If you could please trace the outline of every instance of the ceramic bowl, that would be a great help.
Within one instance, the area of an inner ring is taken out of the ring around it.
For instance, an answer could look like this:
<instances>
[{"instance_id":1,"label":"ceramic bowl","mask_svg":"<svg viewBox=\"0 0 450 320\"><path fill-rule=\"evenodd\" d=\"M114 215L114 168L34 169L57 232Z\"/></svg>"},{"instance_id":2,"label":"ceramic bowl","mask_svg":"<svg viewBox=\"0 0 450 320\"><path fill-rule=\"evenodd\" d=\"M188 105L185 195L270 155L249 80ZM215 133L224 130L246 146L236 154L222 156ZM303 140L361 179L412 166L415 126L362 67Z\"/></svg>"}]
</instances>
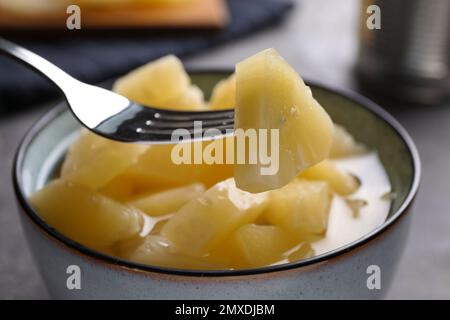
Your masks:
<instances>
[{"instance_id":1,"label":"ceramic bowl","mask_svg":"<svg viewBox=\"0 0 450 320\"><path fill-rule=\"evenodd\" d=\"M219 271L209 271L179 270L141 265L102 254L81 245L66 237L44 222L29 204L27 197L51 179L56 164L60 163L72 136L80 127L68 110L65 103L61 103L41 118L25 136L18 150L13 170L13 180L24 233L49 292L55 298L84 298L203 299L337 299L350 298L367 299L383 297L390 285L398 262L407 241L411 208L418 189L420 174L419 158L413 142L401 125L385 111L370 101L355 94L342 93L313 83L309 83L315 96L325 108L336 123L342 124L360 141L377 150L386 169L396 196L392 203L387 220L380 226L361 238L336 250L301 261L249 270ZM208 93L217 81L226 76L227 72L210 71L192 73L193 81ZM381 286L371 286L372 277L376 272Z\"/></svg>"}]
</instances>

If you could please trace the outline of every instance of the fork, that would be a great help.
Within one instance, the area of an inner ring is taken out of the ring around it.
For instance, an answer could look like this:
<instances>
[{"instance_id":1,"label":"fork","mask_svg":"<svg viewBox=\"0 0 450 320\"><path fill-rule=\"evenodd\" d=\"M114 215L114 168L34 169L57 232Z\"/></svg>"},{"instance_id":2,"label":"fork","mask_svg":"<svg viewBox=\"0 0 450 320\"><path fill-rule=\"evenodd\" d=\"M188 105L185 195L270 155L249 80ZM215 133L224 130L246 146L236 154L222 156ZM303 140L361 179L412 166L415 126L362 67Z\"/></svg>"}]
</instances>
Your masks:
<instances>
[{"instance_id":1,"label":"fork","mask_svg":"<svg viewBox=\"0 0 450 320\"><path fill-rule=\"evenodd\" d=\"M234 110L208 111L183 111L165 110L139 104L109 90L99 87L84 83L74 78L44 58L18 45L0 37L0 52L12 57L44 76L59 88L65 98L72 113L83 126L95 133L109 139L125 142L142 142L152 144L161 144L173 142L173 135L176 129L185 129L177 133L185 132L183 142L189 141L208 140L231 134L234 124Z\"/></svg>"}]
</instances>

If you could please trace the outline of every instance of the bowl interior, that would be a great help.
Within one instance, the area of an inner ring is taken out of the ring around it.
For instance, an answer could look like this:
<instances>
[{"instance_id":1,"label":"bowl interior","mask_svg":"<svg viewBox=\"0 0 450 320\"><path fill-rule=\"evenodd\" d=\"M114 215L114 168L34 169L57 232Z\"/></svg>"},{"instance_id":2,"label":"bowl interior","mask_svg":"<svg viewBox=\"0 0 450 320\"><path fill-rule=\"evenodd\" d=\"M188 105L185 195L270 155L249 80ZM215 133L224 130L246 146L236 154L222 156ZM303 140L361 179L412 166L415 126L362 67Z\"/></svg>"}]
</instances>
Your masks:
<instances>
[{"instance_id":1,"label":"bowl interior","mask_svg":"<svg viewBox=\"0 0 450 320\"><path fill-rule=\"evenodd\" d=\"M408 136L404 131L386 112L360 96L354 97L343 95L329 89L309 83L314 95L331 116L333 121L344 126L357 140L378 151L380 158L387 171L395 196L392 202L388 219L398 210L411 195L411 191L418 178L418 166L415 148L411 143ZM16 173L20 191L27 197L40 188L53 176L55 169L61 162L68 146L76 137L80 126L66 107L64 102L58 109L52 111L41 119L28 134L19 154ZM208 98L215 83L228 75L228 72L218 71L216 72L199 72L191 73L193 81L203 89Z\"/></svg>"}]
</instances>

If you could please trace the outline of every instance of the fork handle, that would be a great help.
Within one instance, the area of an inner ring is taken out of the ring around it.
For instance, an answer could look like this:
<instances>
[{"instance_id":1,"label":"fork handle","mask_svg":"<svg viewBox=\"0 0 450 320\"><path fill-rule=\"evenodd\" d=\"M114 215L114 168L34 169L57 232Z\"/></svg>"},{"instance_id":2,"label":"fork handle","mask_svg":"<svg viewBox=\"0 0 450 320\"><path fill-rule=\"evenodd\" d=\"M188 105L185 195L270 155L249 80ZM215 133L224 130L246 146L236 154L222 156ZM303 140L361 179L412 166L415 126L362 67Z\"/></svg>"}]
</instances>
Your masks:
<instances>
[{"instance_id":1,"label":"fork handle","mask_svg":"<svg viewBox=\"0 0 450 320\"><path fill-rule=\"evenodd\" d=\"M56 66L40 56L12 42L0 37L0 53L3 53L15 59L22 64L38 72L56 85L63 93L72 85L78 81Z\"/></svg>"}]
</instances>

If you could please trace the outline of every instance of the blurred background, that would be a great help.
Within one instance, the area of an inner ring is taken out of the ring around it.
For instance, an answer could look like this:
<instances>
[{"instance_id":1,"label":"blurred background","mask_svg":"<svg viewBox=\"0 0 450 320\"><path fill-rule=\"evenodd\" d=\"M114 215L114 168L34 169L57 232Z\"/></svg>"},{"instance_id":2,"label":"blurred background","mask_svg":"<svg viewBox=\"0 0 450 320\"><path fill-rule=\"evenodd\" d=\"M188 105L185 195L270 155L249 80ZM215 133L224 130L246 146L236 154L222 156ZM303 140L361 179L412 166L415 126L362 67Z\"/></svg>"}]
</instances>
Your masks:
<instances>
[{"instance_id":1,"label":"blurred background","mask_svg":"<svg viewBox=\"0 0 450 320\"><path fill-rule=\"evenodd\" d=\"M89 0L69 1L81 7L81 29L68 30L66 25L68 1L62 0L0 0L0 35L24 45L47 58L81 80L96 83L122 74L134 67L168 53L173 53L182 58L189 69L231 69L237 61L268 47L275 47L303 77L339 89L356 91L369 96L394 115L408 130L418 147L423 166L422 183L415 209L409 241L387 299L450 298L450 172L449 168L450 150L450 66L450 1L444 0L140 0L130 4L131 0ZM49 298L25 242L16 212L11 182L12 158L21 138L32 123L58 100L58 93L41 78L0 55L0 298ZM374 20L367 19L375 14L380 8L381 30Z\"/></svg>"}]
</instances>

